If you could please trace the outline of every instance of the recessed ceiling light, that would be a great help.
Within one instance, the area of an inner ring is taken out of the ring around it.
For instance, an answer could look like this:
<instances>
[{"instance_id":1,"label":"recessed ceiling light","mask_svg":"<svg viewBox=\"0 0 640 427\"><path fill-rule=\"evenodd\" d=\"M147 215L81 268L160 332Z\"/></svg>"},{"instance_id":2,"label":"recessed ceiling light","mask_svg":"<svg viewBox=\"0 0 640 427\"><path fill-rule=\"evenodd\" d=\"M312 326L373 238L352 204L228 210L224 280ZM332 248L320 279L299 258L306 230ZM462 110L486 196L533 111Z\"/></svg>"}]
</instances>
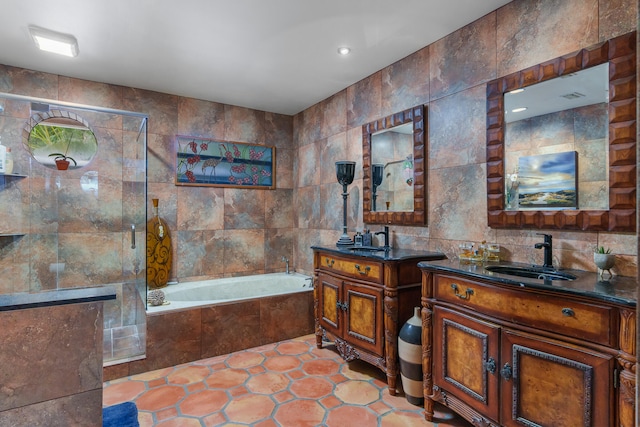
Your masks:
<instances>
[{"instance_id":1,"label":"recessed ceiling light","mask_svg":"<svg viewBox=\"0 0 640 427\"><path fill-rule=\"evenodd\" d=\"M511 94L515 94L523 92L526 89L521 88L520 89L516 89L509 92Z\"/></svg>"},{"instance_id":2,"label":"recessed ceiling light","mask_svg":"<svg viewBox=\"0 0 640 427\"><path fill-rule=\"evenodd\" d=\"M337 51L338 51L339 54L344 56L348 55L351 51L352 50L348 47L339 47Z\"/></svg>"},{"instance_id":3,"label":"recessed ceiling light","mask_svg":"<svg viewBox=\"0 0 640 427\"><path fill-rule=\"evenodd\" d=\"M511 111L514 113L516 113L521 112L527 110L527 107L518 107L520 108L516 108Z\"/></svg>"},{"instance_id":4,"label":"recessed ceiling light","mask_svg":"<svg viewBox=\"0 0 640 427\"><path fill-rule=\"evenodd\" d=\"M42 50L66 56L73 57L77 56L79 52L77 40L74 36L57 32L34 26L29 26L29 31L37 47Z\"/></svg>"}]
</instances>

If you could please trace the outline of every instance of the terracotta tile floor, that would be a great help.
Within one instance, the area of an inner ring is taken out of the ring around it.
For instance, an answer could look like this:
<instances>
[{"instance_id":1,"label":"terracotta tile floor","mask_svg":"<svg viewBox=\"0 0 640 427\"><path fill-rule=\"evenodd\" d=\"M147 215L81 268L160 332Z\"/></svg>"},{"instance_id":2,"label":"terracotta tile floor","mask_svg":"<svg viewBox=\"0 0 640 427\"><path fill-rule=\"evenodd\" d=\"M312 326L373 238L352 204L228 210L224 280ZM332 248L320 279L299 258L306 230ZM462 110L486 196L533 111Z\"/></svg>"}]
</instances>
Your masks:
<instances>
[{"instance_id":1,"label":"terracotta tile floor","mask_svg":"<svg viewBox=\"0 0 640 427\"><path fill-rule=\"evenodd\" d=\"M110 381L104 384L103 404L107 406L131 400L138 405L140 426L187 427L195 426L310 427L356 427L469 426L466 422L444 411L437 411L438 421L431 423L424 420L422 408L409 404L400 392L397 396L389 396L382 372L363 362L344 362L331 344L325 344L324 349L317 349L313 334L299 338Z\"/></svg>"}]
</instances>

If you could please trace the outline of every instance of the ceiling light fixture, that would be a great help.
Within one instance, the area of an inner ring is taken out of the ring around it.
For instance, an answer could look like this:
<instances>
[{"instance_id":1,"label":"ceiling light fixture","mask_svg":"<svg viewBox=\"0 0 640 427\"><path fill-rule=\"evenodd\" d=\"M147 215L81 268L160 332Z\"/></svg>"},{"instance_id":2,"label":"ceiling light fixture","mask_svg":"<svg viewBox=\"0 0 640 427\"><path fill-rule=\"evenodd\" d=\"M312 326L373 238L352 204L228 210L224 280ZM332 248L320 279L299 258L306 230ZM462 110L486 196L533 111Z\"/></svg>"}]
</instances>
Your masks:
<instances>
[{"instance_id":1,"label":"ceiling light fixture","mask_svg":"<svg viewBox=\"0 0 640 427\"><path fill-rule=\"evenodd\" d=\"M337 50L340 55L344 56L348 55L351 51L352 50L348 47L339 47L338 50Z\"/></svg>"},{"instance_id":2,"label":"ceiling light fixture","mask_svg":"<svg viewBox=\"0 0 640 427\"><path fill-rule=\"evenodd\" d=\"M527 107L518 107L520 108L516 108L511 111L514 113L516 113L521 112L527 110Z\"/></svg>"},{"instance_id":3,"label":"ceiling light fixture","mask_svg":"<svg viewBox=\"0 0 640 427\"><path fill-rule=\"evenodd\" d=\"M46 29L34 26L29 26L29 31L37 47L42 50L66 56L73 57L77 56L79 52L78 44L76 38L71 35L56 32Z\"/></svg>"},{"instance_id":4,"label":"ceiling light fixture","mask_svg":"<svg viewBox=\"0 0 640 427\"><path fill-rule=\"evenodd\" d=\"M519 93L524 92L525 89L523 88L518 88L520 89L516 89L509 92L507 92L511 94L515 94Z\"/></svg>"}]
</instances>

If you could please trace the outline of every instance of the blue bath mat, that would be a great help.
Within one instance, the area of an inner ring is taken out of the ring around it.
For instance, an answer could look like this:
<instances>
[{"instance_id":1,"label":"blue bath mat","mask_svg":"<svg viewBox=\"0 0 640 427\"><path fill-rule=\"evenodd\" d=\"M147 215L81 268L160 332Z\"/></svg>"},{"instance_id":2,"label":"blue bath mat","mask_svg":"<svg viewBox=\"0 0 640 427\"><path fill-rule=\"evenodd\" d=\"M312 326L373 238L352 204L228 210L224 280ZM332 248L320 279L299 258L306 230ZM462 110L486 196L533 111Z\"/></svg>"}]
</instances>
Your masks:
<instances>
[{"instance_id":1,"label":"blue bath mat","mask_svg":"<svg viewBox=\"0 0 640 427\"><path fill-rule=\"evenodd\" d=\"M138 416L138 411L134 402L125 402L123 403L103 408L103 427L139 427Z\"/></svg>"}]
</instances>

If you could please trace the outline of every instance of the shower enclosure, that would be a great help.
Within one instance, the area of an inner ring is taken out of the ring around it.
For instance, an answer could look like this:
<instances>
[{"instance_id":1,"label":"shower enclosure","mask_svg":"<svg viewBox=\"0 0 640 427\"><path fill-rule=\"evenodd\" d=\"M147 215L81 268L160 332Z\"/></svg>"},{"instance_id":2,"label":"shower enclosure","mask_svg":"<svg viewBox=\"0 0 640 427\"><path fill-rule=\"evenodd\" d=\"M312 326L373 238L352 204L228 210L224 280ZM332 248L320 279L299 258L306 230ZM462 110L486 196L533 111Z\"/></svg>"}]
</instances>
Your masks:
<instances>
[{"instance_id":1,"label":"shower enclosure","mask_svg":"<svg viewBox=\"0 0 640 427\"><path fill-rule=\"evenodd\" d=\"M0 134L2 145L10 148L14 159L13 174L0 174L0 268L3 274L0 280L0 294L47 291L65 288L92 287L110 285L116 288L118 299L104 303L104 346L103 359L105 365L142 358L145 353L146 311L146 171L147 115L139 113L16 95L0 93ZM72 158L68 170L58 170L53 161L61 156Z\"/></svg>"}]
</instances>

